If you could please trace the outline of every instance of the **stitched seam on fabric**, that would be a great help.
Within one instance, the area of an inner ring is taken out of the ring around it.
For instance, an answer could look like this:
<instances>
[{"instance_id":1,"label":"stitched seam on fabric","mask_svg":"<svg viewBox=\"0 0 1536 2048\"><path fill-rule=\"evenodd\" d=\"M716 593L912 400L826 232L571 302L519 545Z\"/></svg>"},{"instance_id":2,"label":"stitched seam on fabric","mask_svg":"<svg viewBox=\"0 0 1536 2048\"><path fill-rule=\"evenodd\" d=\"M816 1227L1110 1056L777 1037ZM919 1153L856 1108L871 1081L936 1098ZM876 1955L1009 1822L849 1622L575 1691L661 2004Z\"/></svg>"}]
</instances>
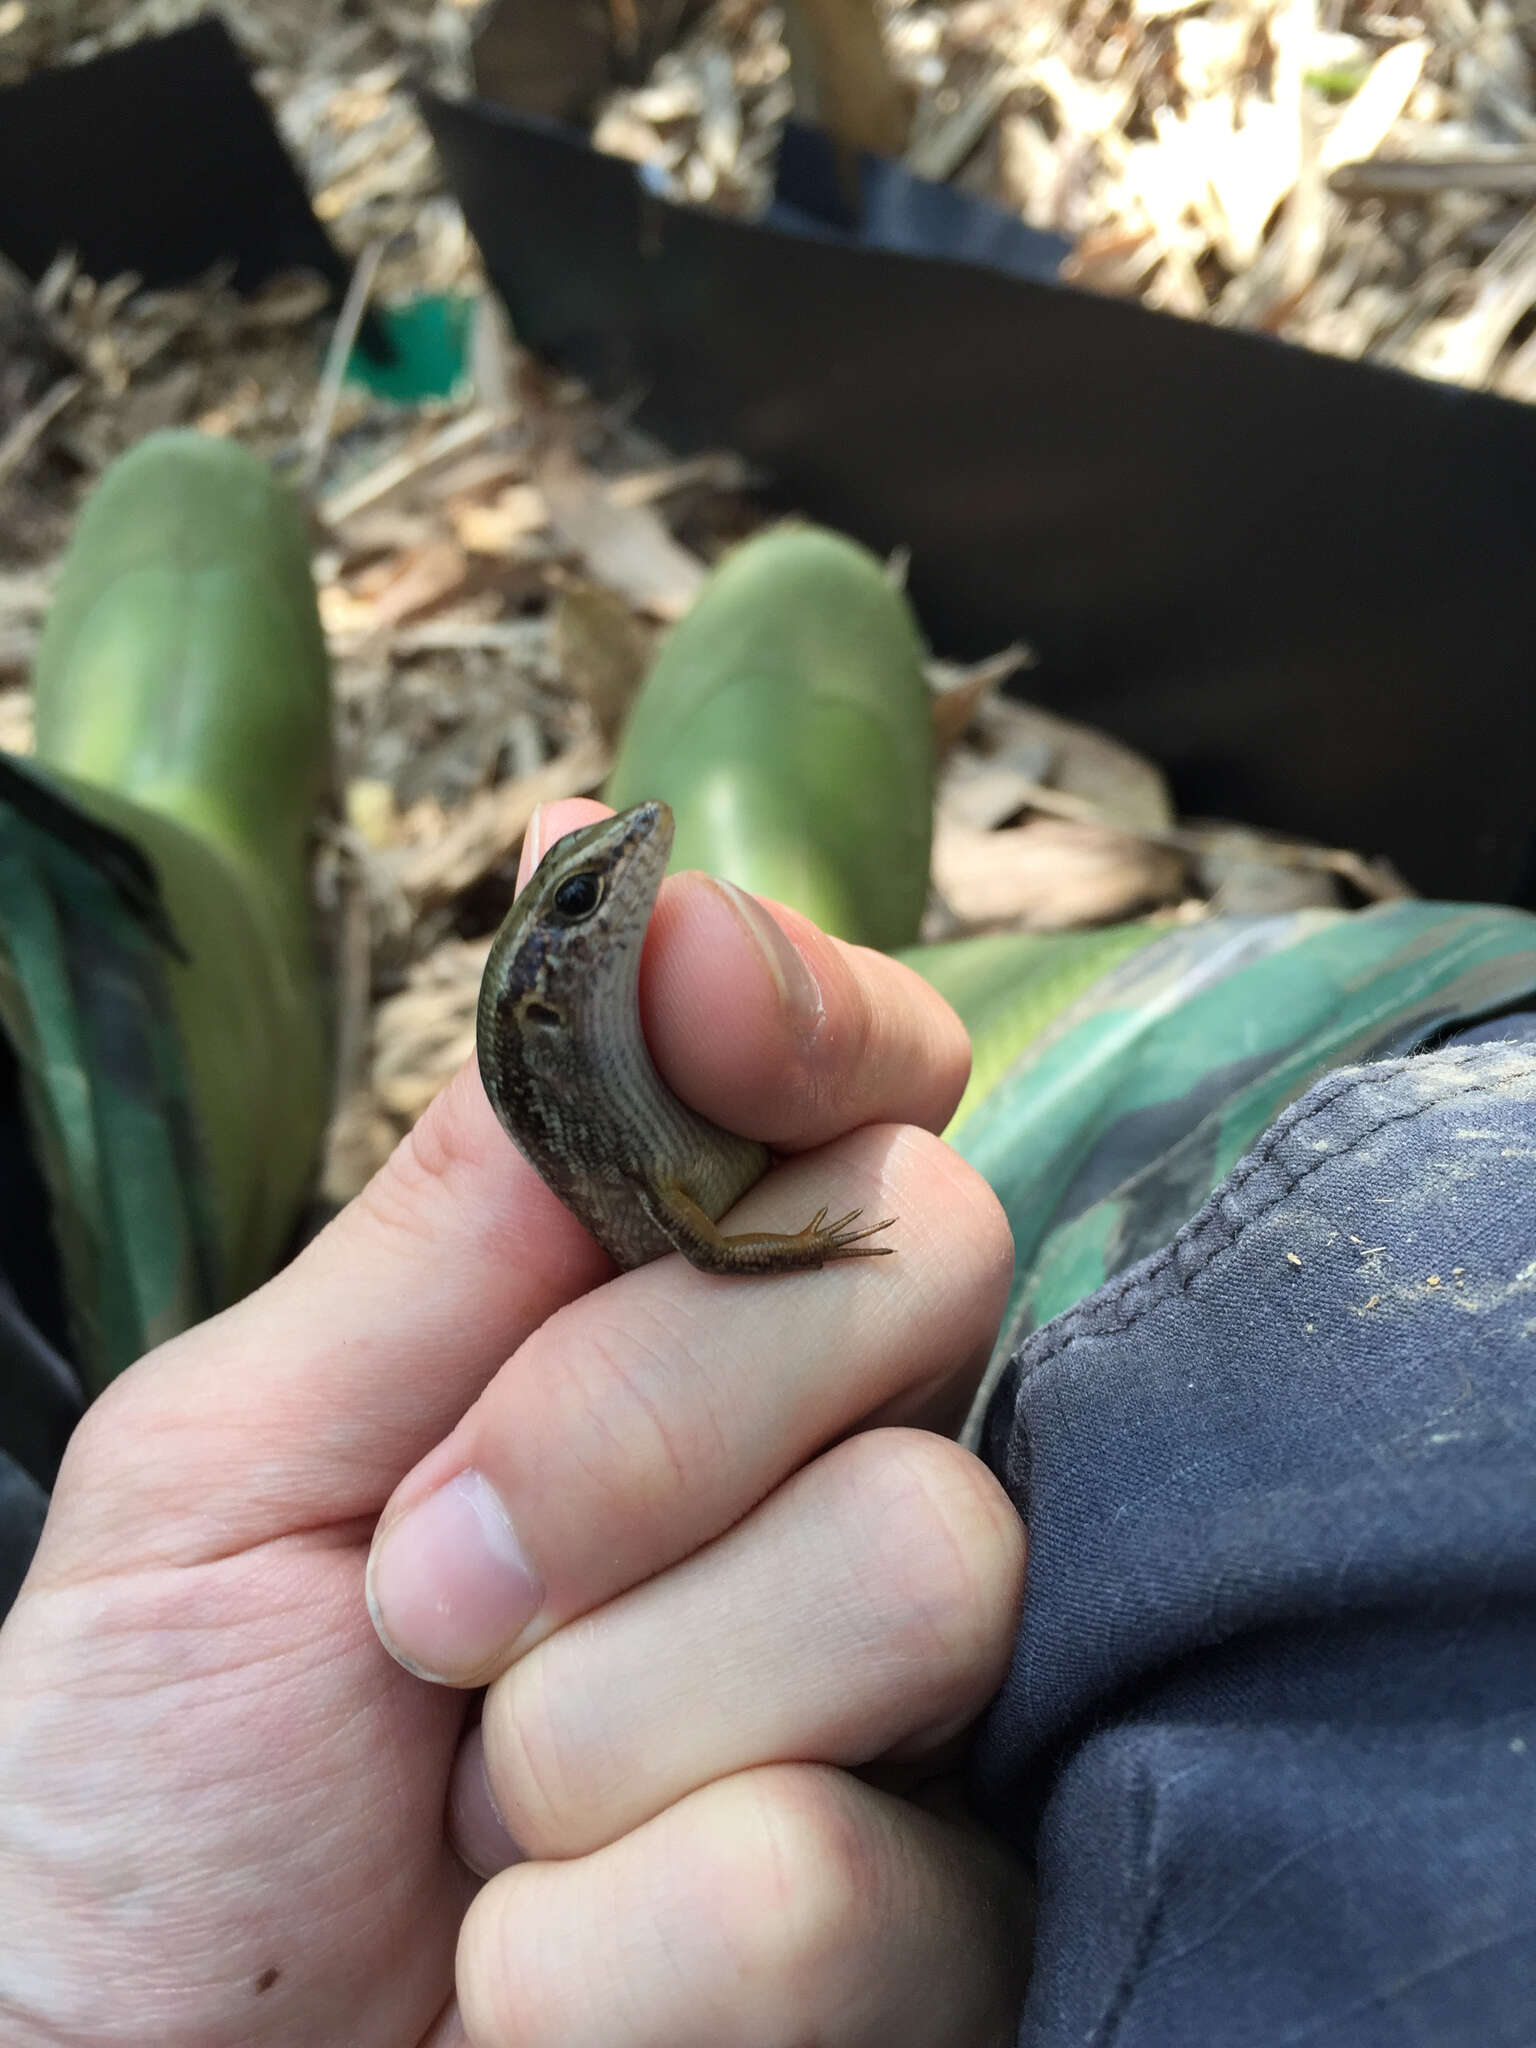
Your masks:
<instances>
[{"instance_id":1,"label":"stitched seam on fabric","mask_svg":"<svg viewBox=\"0 0 1536 2048\"><path fill-rule=\"evenodd\" d=\"M1072 1343L1121 1334L1175 1293L1186 1293L1196 1278L1206 1273L1220 1255L1231 1250L1254 1224L1265 1221L1277 1202L1294 1193L1306 1178L1337 1162L1348 1159L1358 1147L1385 1130L1443 1106L1439 1101L1420 1104L1380 1119L1349 1144L1292 1172L1278 1187L1273 1200L1259 1213L1228 1224L1225 1235L1217 1235L1215 1214L1201 1225L1200 1234L1216 1238L1208 1250L1200 1254L1187 1275L1170 1274L1183 1232L1158 1256L1155 1266L1128 1280L1122 1294L1145 1289L1151 1298L1136 1304L1119 1320L1104 1320L1091 1329L1070 1329L1048 1350L1043 1350L1033 1364L1042 1364ZM1104 1313L1117 1297L1101 1298L1096 1313ZM1236 1193L1243 1183L1230 1184L1226 1197ZM1298 1132L1310 1117L1289 1128ZM1468 1096L1481 1091L1468 1089Z\"/></svg>"},{"instance_id":2,"label":"stitched seam on fabric","mask_svg":"<svg viewBox=\"0 0 1536 2048\"><path fill-rule=\"evenodd\" d=\"M1196 1235L1214 1234L1221 1209L1258 1174L1272 1167L1275 1153L1349 1094L1392 1084L1419 1063L1411 1058L1394 1064L1380 1075L1355 1070L1304 1113L1274 1124L1254 1152L1229 1175L1209 1208L1184 1226L1147 1267L1123 1276L1112 1292L1099 1291L1091 1311L1085 1307L1068 1310L1061 1333L1026 1362L1017 1391L1021 1397L1029 1378L1071 1346L1094 1338L1110 1338L1123 1334L1177 1292L1182 1295L1224 1253L1230 1251L1253 1225L1267 1220L1276 1203L1294 1192L1309 1176L1350 1157L1353 1152L1386 1129L1448 1106L1449 1102L1500 1093L1510 1079L1536 1076L1536 1059L1513 1062L1497 1079L1471 1083L1450 1098L1441 1096L1380 1117L1350 1143L1292 1171L1262 1212L1231 1224L1186 1276L1170 1276L1181 1244ZM1132 1291L1147 1295L1115 1320L1109 1312ZM1453 1061L1458 1068L1469 1064L1481 1048L1466 1048L1466 1057ZM1092 1328L1081 1328L1091 1314L1096 1318Z\"/></svg>"},{"instance_id":3,"label":"stitched seam on fabric","mask_svg":"<svg viewBox=\"0 0 1536 2048\"><path fill-rule=\"evenodd\" d=\"M1069 1322L1086 1321L1089 1314L1105 1318L1090 1329L1067 1328L1031 1361L1031 1368L1044 1364L1075 1341L1121 1334L1171 1295L1167 1280L1180 1246L1195 1235L1215 1234L1221 1210L1213 1203L1210 1215L1192 1219L1155 1258L1151 1268L1127 1274L1113 1293L1100 1292L1092 1310L1070 1312ZM1230 1250L1253 1225L1266 1220L1276 1202L1293 1193L1308 1176L1344 1159L1384 1130L1445 1106L1447 1098L1441 1097L1380 1117L1346 1146L1291 1171L1262 1212L1229 1224L1187 1276L1174 1276L1176 1291L1182 1294L1224 1252ZM1218 1201L1224 1206L1258 1174L1272 1167L1274 1154L1317 1118L1334 1108L1343 1095L1368 1087L1384 1086L1399 1078L1404 1067L1395 1067L1385 1075L1358 1076L1290 1122L1274 1126L1261 1145L1225 1182ZM1127 1294L1144 1289L1150 1298L1137 1303L1120 1319L1111 1321L1105 1313ZM1507 1076L1499 1082L1476 1083L1458 1092L1463 1098L1498 1092ZM1519 1069L1524 1074L1536 1072L1535 1060Z\"/></svg>"},{"instance_id":4,"label":"stitched seam on fabric","mask_svg":"<svg viewBox=\"0 0 1536 2048\"><path fill-rule=\"evenodd\" d=\"M1166 1888L1158 1887L1146 1904L1131 1954L1127 1959L1104 2014L1090 2037L1092 2048L1111 2048L1121 2035L1130 2006L1161 1933L1167 1902ZM1150 1874L1158 1805L1156 1785L1143 1784L1142 1844L1140 1860L1144 1877Z\"/></svg>"}]
</instances>

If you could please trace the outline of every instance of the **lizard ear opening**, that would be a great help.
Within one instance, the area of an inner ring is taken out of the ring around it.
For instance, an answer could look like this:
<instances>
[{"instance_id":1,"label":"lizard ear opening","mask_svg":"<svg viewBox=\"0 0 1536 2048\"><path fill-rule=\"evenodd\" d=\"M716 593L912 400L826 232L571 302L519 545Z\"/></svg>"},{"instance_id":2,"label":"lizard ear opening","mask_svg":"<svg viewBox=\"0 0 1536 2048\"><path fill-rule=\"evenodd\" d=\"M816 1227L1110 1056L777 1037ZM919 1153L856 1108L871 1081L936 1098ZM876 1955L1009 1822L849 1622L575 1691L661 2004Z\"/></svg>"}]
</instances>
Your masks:
<instances>
[{"instance_id":1,"label":"lizard ear opening","mask_svg":"<svg viewBox=\"0 0 1536 2048\"><path fill-rule=\"evenodd\" d=\"M552 899L553 912L562 922L574 924L584 921L596 911L603 897L603 876L596 870L582 870L565 878L554 891Z\"/></svg>"}]
</instances>

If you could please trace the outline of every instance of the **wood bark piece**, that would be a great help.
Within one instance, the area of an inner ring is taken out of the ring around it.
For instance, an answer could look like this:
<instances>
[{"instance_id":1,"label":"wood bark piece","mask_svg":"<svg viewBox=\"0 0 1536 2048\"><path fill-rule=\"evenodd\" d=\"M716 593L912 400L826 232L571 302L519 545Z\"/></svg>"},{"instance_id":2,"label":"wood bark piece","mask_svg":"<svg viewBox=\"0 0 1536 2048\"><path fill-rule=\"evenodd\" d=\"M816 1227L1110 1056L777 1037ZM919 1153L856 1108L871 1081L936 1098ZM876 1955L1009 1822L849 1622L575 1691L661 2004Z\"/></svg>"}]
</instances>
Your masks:
<instances>
[{"instance_id":1,"label":"wood bark piece","mask_svg":"<svg viewBox=\"0 0 1536 2048\"><path fill-rule=\"evenodd\" d=\"M897 158L907 147L912 113L911 95L890 66L873 0L786 0L786 41L790 49L796 110L800 117L819 126L846 148Z\"/></svg>"}]
</instances>

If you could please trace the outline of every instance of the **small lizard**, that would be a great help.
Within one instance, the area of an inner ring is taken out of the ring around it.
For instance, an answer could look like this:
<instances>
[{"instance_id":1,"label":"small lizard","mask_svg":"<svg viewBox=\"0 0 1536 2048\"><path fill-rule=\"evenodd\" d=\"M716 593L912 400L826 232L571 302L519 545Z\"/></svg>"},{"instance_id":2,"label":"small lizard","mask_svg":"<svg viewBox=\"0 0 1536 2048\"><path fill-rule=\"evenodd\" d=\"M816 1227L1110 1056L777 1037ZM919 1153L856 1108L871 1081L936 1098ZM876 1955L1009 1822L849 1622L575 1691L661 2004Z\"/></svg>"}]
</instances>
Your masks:
<instances>
[{"instance_id":1,"label":"small lizard","mask_svg":"<svg viewBox=\"0 0 1536 2048\"><path fill-rule=\"evenodd\" d=\"M764 1145L721 1129L686 1107L660 1082L645 1045L639 1017L638 976L644 936L673 842L673 818L667 805L651 801L558 839L513 904L491 947L477 1005L477 1056L484 1087L498 1118L527 1160L621 1267L634 1268L674 1249L712 1274L756 1274L819 1267L828 1260L888 1254L890 1247L863 1244L893 1219L854 1231L857 1209L828 1224L824 1207L801 1232L722 1234L716 1222L768 1169L772 1158Z\"/></svg>"}]
</instances>

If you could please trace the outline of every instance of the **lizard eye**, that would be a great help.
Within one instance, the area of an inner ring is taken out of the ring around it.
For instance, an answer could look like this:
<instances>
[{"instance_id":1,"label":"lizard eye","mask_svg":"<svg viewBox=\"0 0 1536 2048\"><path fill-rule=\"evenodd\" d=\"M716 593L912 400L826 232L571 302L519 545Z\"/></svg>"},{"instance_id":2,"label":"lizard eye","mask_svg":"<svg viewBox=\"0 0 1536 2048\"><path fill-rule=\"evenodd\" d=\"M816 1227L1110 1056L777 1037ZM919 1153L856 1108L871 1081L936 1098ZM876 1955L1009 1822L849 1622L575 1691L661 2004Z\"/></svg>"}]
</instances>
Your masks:
<instances>
[{"instance_id":1,"label":"lizard eye","mask_svg":"<svg viewBox=\"0 0 1536 2048\"><path fill-rule=\"evenodd\" d=\"M555 890L552 901L555 913L565 922L576 923L590 917L600 903L603 892L601 875L594 871L582 871L566 878Z\"/></svg>"}]
</instances>

